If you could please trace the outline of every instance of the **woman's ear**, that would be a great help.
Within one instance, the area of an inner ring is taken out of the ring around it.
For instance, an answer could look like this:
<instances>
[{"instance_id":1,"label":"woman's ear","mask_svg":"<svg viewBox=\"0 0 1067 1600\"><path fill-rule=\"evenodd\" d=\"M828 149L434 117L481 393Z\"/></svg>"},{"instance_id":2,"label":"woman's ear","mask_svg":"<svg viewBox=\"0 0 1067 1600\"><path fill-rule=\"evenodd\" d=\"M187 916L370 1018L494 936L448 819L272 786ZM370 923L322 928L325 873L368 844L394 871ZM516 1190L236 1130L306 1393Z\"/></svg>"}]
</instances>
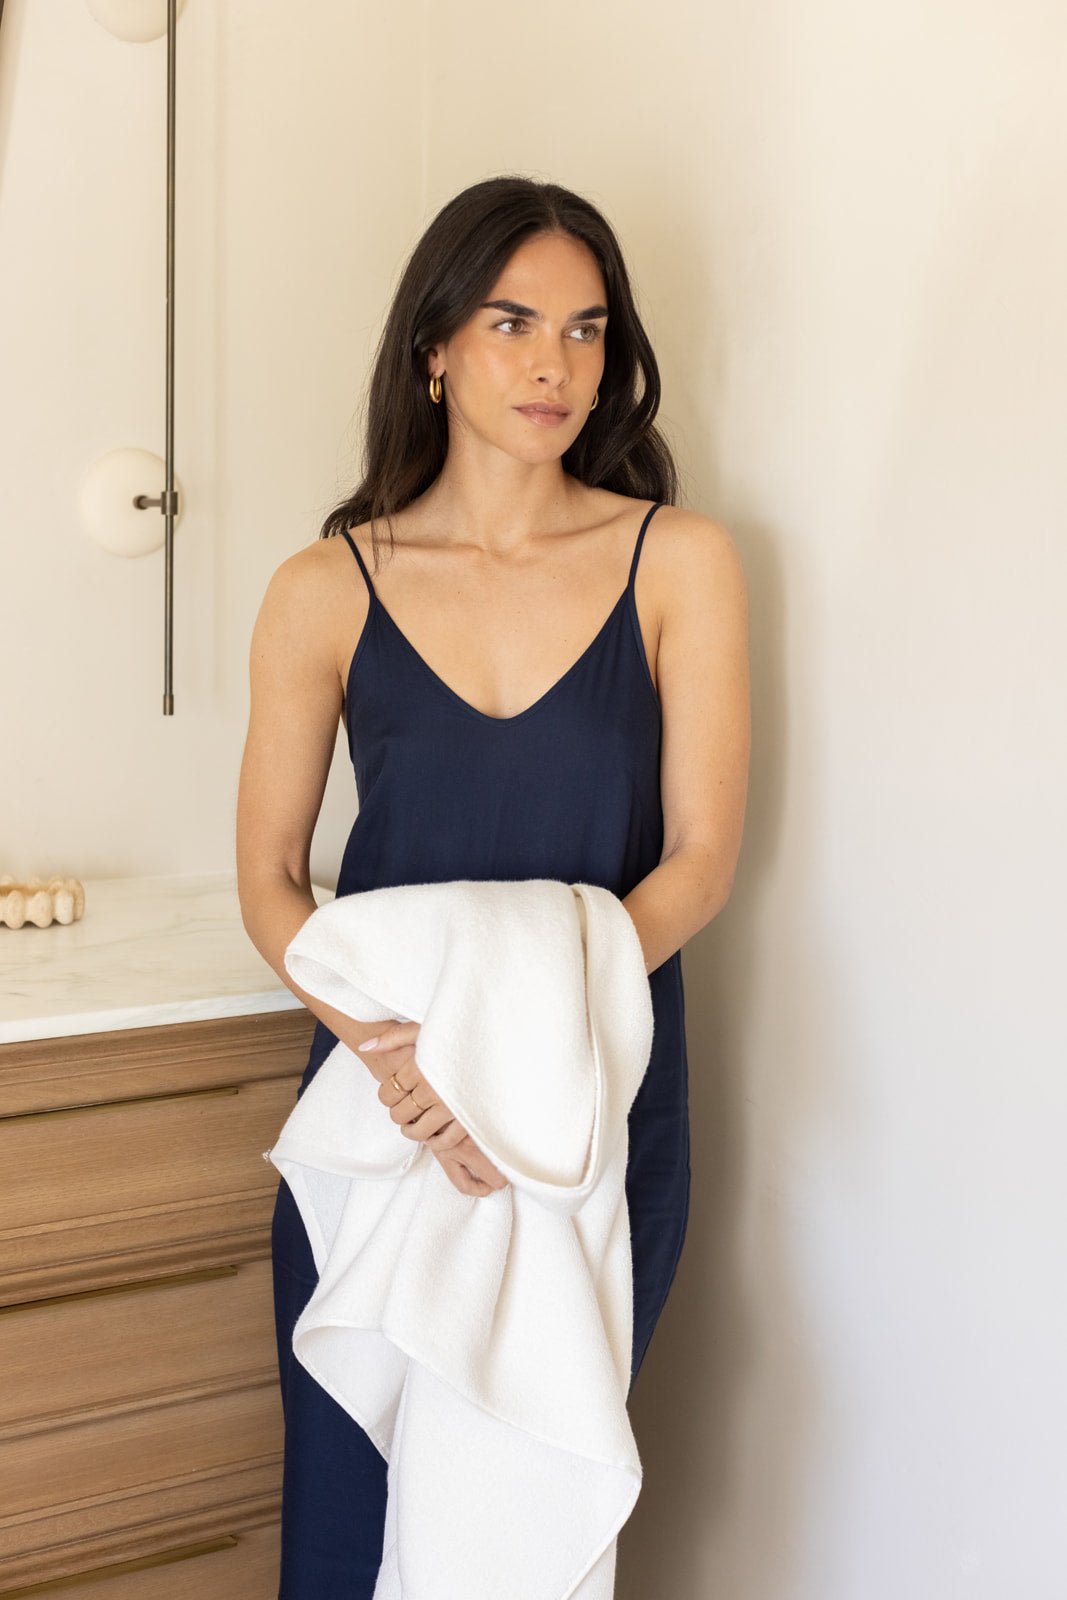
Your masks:
<instances>
[{"instance_id":1,"label":"woman's ear","mask_svg":"<svg viewBox=\"0 0 1067 1600\"><path fill-rule=\"evenodd\" d=\"M434 344L426 349L426 377L427 381L434 376L445 377L446 353L443 345Z\"/></svg>"}]
</instances>

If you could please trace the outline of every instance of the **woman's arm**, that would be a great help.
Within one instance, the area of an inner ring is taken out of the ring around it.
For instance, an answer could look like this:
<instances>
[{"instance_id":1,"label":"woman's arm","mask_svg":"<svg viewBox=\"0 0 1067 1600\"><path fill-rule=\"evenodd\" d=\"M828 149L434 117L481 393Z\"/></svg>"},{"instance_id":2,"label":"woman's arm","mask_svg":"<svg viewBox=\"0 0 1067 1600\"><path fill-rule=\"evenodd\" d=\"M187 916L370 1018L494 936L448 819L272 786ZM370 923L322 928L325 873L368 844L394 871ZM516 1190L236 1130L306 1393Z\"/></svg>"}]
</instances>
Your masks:
<instances>
[{"instance_id":1,"label":"woman's arm","mask_svg":"<svg viewBox=\"0 0 1067 1600\"><path fill-rule=\"evenodd\" d=\"M254 944L285 984L352 1051L381 1033L389 1041L404 1039L405 1049L383 1047L380 1056L360 1057L381 1086L378 1099L390 1110L398 1100L392 1077L407 1090L425 1082L413 1054L418 1025L356 1021L303 990L284 969L284 949L316 908L310 882L310 846L334 752L342 704L341 681L334 644L341 622L330 610L338 604L329 568L330 553L320 544L293 554L272 575L254 627L250 655L250 716L238 787L236 842L238 892L244 926ZM445 1105L435 1098L419 1121L423 1140L436 1133L429 1148L454 1186L462 1193L480 1197L508 1184ZM412 1110L403 1099L393 1120L405 1127ZM359 622L345 603L344 621L358 633Z\"/></svg>"},{"instance_id":2,"label":"woman's arm","mask_svg":"<svg viewBox=\"0 0 1067 1600\"><path fill-rule=\"evenodd\" d=\"M655 672L662 711L661 792L664 817L664 845L660 864L622 901L636 925L649 973L659 966L723 908L729 897L741 844L747 791L750 742L750 706L747 593L739 556L727 531L703 515L677 508L656 513L665 523L655 544L657 560L652 579L661 620Z\"/></svg>"},{"instance_id":3,"label":"woman's arm","mask_svg":"<svg viewBox=\"0 0 1067 1600\"><path fill-rule=\"evenodd\" d=\"M243 923L254 945L285 984L351 1050L375 1034L380 1024L358 1022L301 989L284 969L283 951L316 907L310 884L310 847L336 743L342 696L331 621L332 588L326 550L314 545L290 556L271 577L253 631L250 654L250 716L238 787L236 826L237 885Z\"/></svg>"}]
</instances>

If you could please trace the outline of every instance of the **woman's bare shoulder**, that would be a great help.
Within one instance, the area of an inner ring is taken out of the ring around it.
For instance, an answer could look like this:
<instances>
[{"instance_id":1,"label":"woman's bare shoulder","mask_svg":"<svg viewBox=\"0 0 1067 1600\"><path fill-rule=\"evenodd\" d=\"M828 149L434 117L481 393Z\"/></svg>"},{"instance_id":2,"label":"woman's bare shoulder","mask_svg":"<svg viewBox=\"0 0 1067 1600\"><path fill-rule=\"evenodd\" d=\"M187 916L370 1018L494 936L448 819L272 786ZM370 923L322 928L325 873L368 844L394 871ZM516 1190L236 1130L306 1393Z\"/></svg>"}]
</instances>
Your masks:
<instances>
[{"instance_id":1,"label":"woman's bare shoulder","mask_svg":"<svg viewBox=\"0 0 1067 1600\"><path fill-rule=\"evenodd\" d=\"M707 600L713 594L743 593L745 586L744 572L739 551L730 533L722 523L699 511L685 507L664 504L655 512L642 558L654 570L661 593L684 597L695 592Z\"/></svg>"},{"instance_id":2,"label":"woman's bare shoulder","mask_svg":"<svg viewBox=\"0 0 1067 1600\"><path fill-rule=\"evenodd\" d=\"M336 536L317 540L291 553L274 569L268 581L255 628L266 648L273 648L291 660L298 658L312 665L328 665L340 674L346 642L360 624L359 609L367 606L366 585L352 580L360 577L355 562L343 539Z\"/></svg>"}]
</instances>

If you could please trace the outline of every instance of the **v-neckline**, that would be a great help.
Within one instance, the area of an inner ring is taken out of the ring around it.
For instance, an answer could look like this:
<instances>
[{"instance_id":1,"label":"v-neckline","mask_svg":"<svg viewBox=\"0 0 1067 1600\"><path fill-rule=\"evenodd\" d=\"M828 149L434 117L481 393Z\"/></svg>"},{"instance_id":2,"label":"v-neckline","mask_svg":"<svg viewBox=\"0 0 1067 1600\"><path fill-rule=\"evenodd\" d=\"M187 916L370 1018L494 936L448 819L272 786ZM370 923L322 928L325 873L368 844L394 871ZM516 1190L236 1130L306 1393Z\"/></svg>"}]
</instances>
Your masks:
<instances>
[{"instance_id":1,"label":"v-neckline","mask_svg":"<svg viewBox=\"0 0 1067 1600\"><path fill-rule=\"evenodd\" d=\"M577 672L604 637L627 600L630 587L628 583L594 637L579 656L551 686L525 709L511 716L499 717L482 711L460 695L432 668L395 621L375 591L374 605L419 666L441 690L469 714L482 721L500 727L511 726L524 720L543 707Z\"/></svg>"}]
</instances>

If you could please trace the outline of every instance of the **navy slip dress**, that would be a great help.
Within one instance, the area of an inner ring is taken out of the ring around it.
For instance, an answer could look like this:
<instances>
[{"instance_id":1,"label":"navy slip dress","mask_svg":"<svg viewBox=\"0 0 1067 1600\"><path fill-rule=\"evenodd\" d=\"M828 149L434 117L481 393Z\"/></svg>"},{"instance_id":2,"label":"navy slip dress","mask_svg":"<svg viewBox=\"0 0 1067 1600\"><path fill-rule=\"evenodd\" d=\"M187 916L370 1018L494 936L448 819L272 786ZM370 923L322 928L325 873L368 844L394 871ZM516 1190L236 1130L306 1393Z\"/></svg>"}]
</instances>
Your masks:
<instances>
[{"instance_id":1,"label":"navy slip dress","mask_svg":"<svg viewBox=\"0 0 1067 1600\"><path fill-rule=\"evenodd\" d=\"M509 718L490 717L463 700L425 662L382 605L356 544L343 532L369 589L369 613L350 662L344 716L360 806L342 858L337 896L384 886L464 879L512 880L536 877L598 884L624 898L660 861L663 843L660 773L661 713L641 634L633 589L642 543L658 502L646 512L635 542L627 585L595 638L562 677L527 709ZM281 1179L272 1228L275 1315L285 1429L280 1600L371 1600L382 1555L387 1465L358 1424L315 1382L292 1354L292 1330L318 1279L313 1258L291 1191ZM679 951L649 975L655 1023L651 1059L630 1112L626 1187L633 1259L634 1311L631 1389L676 1272L688 1223L690 1184L688 1082L681 961ZM298 1097L336 1043L336 1035L318 1021Z\"/></svg>"}]
</instances>

